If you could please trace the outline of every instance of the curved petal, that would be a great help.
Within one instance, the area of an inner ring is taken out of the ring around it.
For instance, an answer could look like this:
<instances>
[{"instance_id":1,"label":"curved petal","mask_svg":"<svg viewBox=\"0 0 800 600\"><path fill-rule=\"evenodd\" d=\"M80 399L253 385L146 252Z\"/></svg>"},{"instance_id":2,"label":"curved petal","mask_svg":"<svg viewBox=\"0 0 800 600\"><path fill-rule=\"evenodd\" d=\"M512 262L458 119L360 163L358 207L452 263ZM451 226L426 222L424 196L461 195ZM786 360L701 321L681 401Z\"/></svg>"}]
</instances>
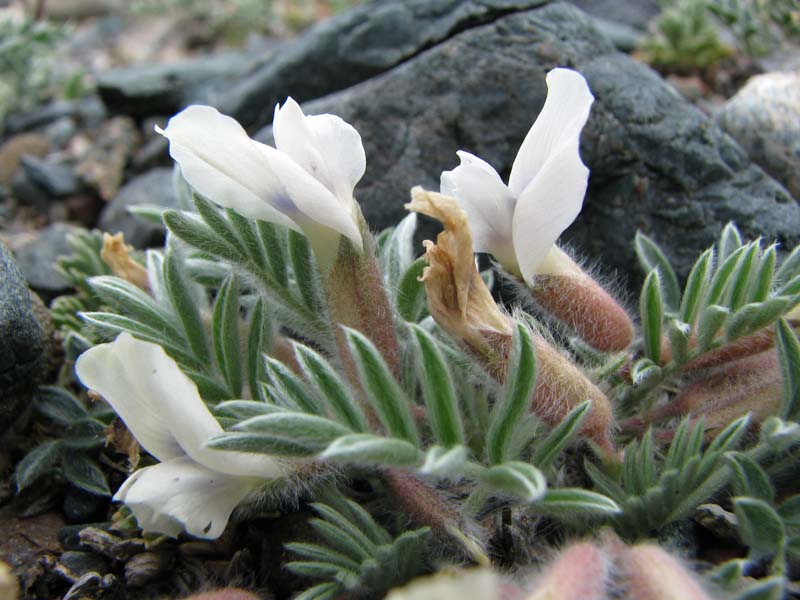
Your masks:
<instances>
[{"instance_id":1,"label":"curved petal","mask_svg":"<svg viewBox=\"0 0 800 600\"><path fill-rule=\"evenodd\" d=\"M573 144L564 146L546 162L537 175L525 189L518 199L513 219L513 243L521 273L526 282L530 283L538 268L548 255L553 245L560 235L575 219L580 212L587 185L589 171L582 162L579 155L576 138Z\"/></svg>"},{"instance_id":2,"label":"curved petal","mask_svg":"<svg viewBox=\"0 0 800 600\"><path fill-rule=\"evenodd\" d=\"M517 198L540 171L553 154L558 152L564 144L577 146L581 131L588 118L590 109L594 99L583 76L579 73L568 69L558 68L550 71L547 76L548 94L543 108L526 136L514 161L509 180L509 188Z\"/></svg>"},{"instance_id":3,"label":"curved petal","mask_svg":"<svg viewBox=\"0 0 800 600\"><path fill-rule=\"evenodd\" d=\"M348 208L352 208L354 188L363 175L366 167L366 158L360 135L352 126L337 116L328 114L305 116L297 103L290 96L282 106L276 106L273 124L273 133L277 149L289 156L305 170L329 189Z\"/></svg>"},{"instance_id":4,"label":"curved petal","mask_svg":"<svg viewBox=\"0 0 800 600\"><path fill-rule=\"evenodd\" d=\"M282 212L282 200L287 194L257 146L237 121L220 113L212 107L195 105L187 108L170 119L167 128L160 132L170 140L170 154L179 165L184 178L197 192L224 207L235 210L244 216L273 222L298 230L297 226L290 217Z\"/></svg>"},{"instance_id":5,"label":"curved petal","mask_svg":"<svg viewBox=\"0 0 800 600\"><path fill-rule=\"evenodd\" d=\"M336 231L352 240L359 248L363 242L352 210L342 204L327 187L308 173L288 155L267 145L259 144L259 148L267 158L274 172L278 177L289 198L296 207L298 212L295 219L308 237L314 237L313 228L305 227L303 223L303 217L309 219Z\"/></svg>"},{"instance_id":6,"label":"curved petal","mask_svg":"<svg viewBox=\"0 0 800 600\"><path fill-rule=\"evenodd\" d=\"M135 340L128 334L121 334L115 342L98 345L84 352L78 359L75 366L76 375L84 385L102 395L111 405L142 446L151 454L161 461L177 458L185 454L170 430L170 424L151 402L151 389L143 382L137 369L133 368L128 359L135 353L130 351L131 342Z\"/></svg>"},{"instance_id":7,"label":"curved petal","mask_svg":"<svg viewBox=\"0 0 800 600\"><path fill-rule=\"evenodd\" d=\"M182 457L138 470L129 477L114 497L131 508L139 524L143 529L175 536L183 529L197 538L216 539L222 534L235 507L253 490L264 483L262 479L232 476L208 469L187 457Z\"/></svg>"},{"instance_id":8,"label":"curved petal","mask_svg":"<svg viewBox=\"0 0 800 600\"><path fill-rule=\"evenodd\" d=\"M459 151L460 165L451 171L442 172L440 187L442 194L455 198L466 213L473 238L473 244L475 252L489 252L508 269L516 270L516 261L511 243L513 211L515 201L509 190L503 183L496 171L486 162L475 156L463 151Z\"/></svg>"},{"instance_id":9,"label":"curved petal","mask_svg":"<svg viewBox=\"0 0 800 600\"><path fill-rule=\"evenodd\" d=\"M124 332L112 343L99 345L87 351L77 360L76 371L83 384L100 393L116 411L143 447L161 461L177 458L185 454L207 467L227 474L275 478L285 474L283 464L269 455L226 452L207 448L203 445L209 438L223 431L199 395L196 385L181 370L175 361L158 345L136 339Z\"/></svg>"}]
</instances>

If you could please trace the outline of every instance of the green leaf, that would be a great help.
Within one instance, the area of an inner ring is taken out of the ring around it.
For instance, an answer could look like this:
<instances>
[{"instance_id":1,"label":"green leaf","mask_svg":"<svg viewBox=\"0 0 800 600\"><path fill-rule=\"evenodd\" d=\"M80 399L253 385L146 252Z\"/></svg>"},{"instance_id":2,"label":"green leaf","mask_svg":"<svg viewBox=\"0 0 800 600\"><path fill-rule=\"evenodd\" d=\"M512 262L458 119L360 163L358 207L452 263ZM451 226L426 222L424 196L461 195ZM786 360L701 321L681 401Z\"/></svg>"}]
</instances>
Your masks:
<instances>
[{"instance_id":1,"label":"green leaf","mask_svg":"<svg viewBox=\"0 0 800 600\"><path fill-rule=\"evenodd\" d=\"M318 273L312 251L306 237L291 229L288 233L288 244L290 260L299 292L306 307L313 311L322 311L323 304Z\"/></svg>"},{"instance_id":2,"label":"green leaf","mask_svg":"<svg viewBox=\"0 0 800 600\"><path fill-rule=\"evenodd\" d=\"M298 362L302 367L307 379L314 384L321 394L330 413L352 431L365 432L369 431L365 415L348 388L330 364L323 357L313 350L299 343L293 343L294 352Z\"/></svg>"},{"instance_id":3,"label":"green leaf","mask_svg":"<svg viewBox=\"0 0 800 600\"><path fill-rule=\"evenodd\" d=\"M431 428L438 443L446 447L457 445L464 442L464 433L455 389L449 367L435 339L419 326L411 325L411 331L416 342L417 354L417 371L422 389Z\"/></svg>"},{"instance_id":4,"label":"green leaf","mask_svg":"<svg viewBox=\"0 0 800 600\"><path fill-rule=\"evenodd\" d=\"M53 471L60 462L63 452L63 447L59 440L52 440L43 443L32 450L17 464L15 474L17 490L20 491L28 487L35 482L41 477Z\"/></svg>"},{"instance_id":5,"label":"green leaf","mask_svg":"<svg viewBox=\"0 0 800 600\"><path fill-rule=\"evenodd\" d=\"M151 297L139 288L132 284L115 276L103 276L92 277L89 281L92 290L105 302L114 307L115 311L132 317L149 327L157 330L168 336L182 337L174 324L173 316L161 309Z\"/></svg>"},{"instance_id":6,"label":"green leaf","mask_svg":"<svg viewBox=\"0 0 800 600\"><path fill-rule=\"evenodd\" d=\"M665 309L673 313L678 311L681 300L681 295L677 277L669 261L655 242L638 230L635 237L635 249L641 265L645 273L649 273L654 270L658 270Z\"/></svg>"},{"instance_id":7,"label":"green leaf","mask_svg":"<svg viewBox=\"0 0 800 600\"><path fill-rule=\"evenodd\" d=\"M369 398L372 402L382 423L391 435L408 441L415 445L419 444L416 427L409 408L409 402L381 355L369 339L357 331L345 328L349 346L357 366L360 377Z\"/></svg>"},{"instance_id":8,"label":"green leaf","mask_svg":"<svg viewBox=\"0 0 800 600\"><path fill-rule=\"evenodd\" d=\"M773 555L782 547L785 541L785 532L782 520L772 507L767 503L759 499L743 497L733 499L734 509L738 523L738 529L744 543L754 552L758 555Z\"/></svg>"},{"instance_id":9,"label":"green leaf","mask_svg":"<svg viewBox=\"0 0 800 600\"><path fill-rule=\"evenodd\" d=\"M91 328L115 338L119 333L126 332L141 340L151 342L162 346L166 352L184 366L200 367L196 358L186 352L185 348L176 346L169 341L162 333L133 319L113 313L105 312L81 312L80 316Z\"/></svg>"},{"instance_id":10,"label":"green leaf","mask_svg":"<svg viewBox=\"0 0 800 600\"><path fill-rule=\"evenodd\" d=\"M567 511L577 513L589 513L610 515L622 512L620 506L610 498L602 494L579 488L558 488L556 489L548 489L545 495L537 502L537 506L550 510Z\"/></svg>"},{"instance_id":11,"label":"green leaf","mask_svg":"<svg viewBox=\"0 0 800 600\"><path fill-rule=\"evenodd\" d=\"M272 404L268 404L264 402L247 400L231 400L218 403L215 407L213 412L217 415L230 417L239 420L243 420L276 412L283 412L284 409Z\"/></svg>"},{"instance_id":12,"label":"green leaf","mask_svg":"<svg viewBox=\"0 0 800 600\"><path fill-rule=\"evenodd\" d=\"M335 582L327 582L319 584L307 589L295 597L295 600L331 600L340 595L343 589L343 585L337 581ZM288 568L291 563L287 563L287 568Z\"/></svg>"},{"instance_id":13,"label":"green leaf","mask_svg":"<svg viewBox=\"0 0 800 600\"><path fill-rule=\"evenodd\" d=\"M281 456L293 456L302 457L314 455L317 451L315 447L281 437L265 434L238 432L225 432L214 436L204 443L206 447L221 450L266 454Z\"/></svg>"},{"instance_id":14,"label":"green leaf","mask_svg":"<svg viewBox=\"0 0 800 600\"><path fill-rule=\"evenodd\" d=\"M85 453L77 451L69 451L63 454L61 464L62 472L65 478L76 487L97 495L106 496L110 496L111 492L106 477L95 461L89 458Z\"/></svg>"},{"instance_id":15,"label":"green leaf","mask_svg":"<svg viewBox=\"0 0 800 600\"><path fill-rule=\"evenodd\" d=\"M785 284L800 275L800 245L795 247L787 257L783 260L774 277L774 282L778 284Z\"/></svg>"},{"instance_id":16,"label":"green leaf","mask_svg":"<svg viewBox=\"0 0 800 600\"><path fill-rule=\"evenodd\" d=\"M233 397L240 397L243 384L242 377L241 350L239 338L239 289L238 280L235 274L231 274L225 281L218 292L213 311L212 322L213 340L216 359Z\"/></svg>"},{"instance_id":17,"label":"green leaf","mask_svg":"<svg viewBox=\"0 0 800 600\"><path fill-rule=\"evenodd\" d=\"M771 324L791 308L792 300L786 297L773 297L763 302L747 304L741 308L729 318L726 324L726 340L731 341L759 330Z\"/></svg>"},{"instance_id":18,"label":"green leaf","mask_svg":"<svg viewBox=\"0 0 800 600\"><path fill-rule=\"evenodd\" d=\"M742 239L738 229L733 222L729 222L722 230L718 244L718 253L721 262L727 258L742 246Z\"/></svg>"},{"instance_id":19,"label":"green leaf","mask_svg":"<svg viewBox=\"0 0 800 600\"><path fill-rule=\"evenodd\" d=\"M785 525L789 527L800 527L800 493L785 500L778 509L779 514L783 520Z\"/></svg>"},{"instance_id":20,"label":"green leaf","mask_svg":"<svg viewBox=\"0 0 800 600\"><path fill-rule=\"evenodd\" d=\"M246 248L234 231L232 226L223 215L223 212L215 205L194 193L194 202L196 207L204 222L223 240L229 245L237 250L243 256L247 253Z\"/></svg>"},{"instance_id":21,"label":"green leaf","mask_svg":"<svg viewBox=\"0 0 800 600\"><path fill-rule=\"evenodd\" d=\"M542 442L537 444L531 462L540 469L544 470L550 467L561 451L576 438L583 423L590 413L592 406L592 401L586 401L571 410L568 414L547 436Z\"/></svg>"},{"instance_id":22,"label":"green leaf","mask_svg":"<svg viewBox=\"0 0 800 600\"><path fill-rule=\"evenodd\" d=\"M181 262L175 250L171 248L167 251L164 263L164 279L167 292L179 319L191 350L200 361L207 364L210 359L206 329L201 316L197 300L197 294L193 291L183 275Z\"/></svg>"},{"instance_id":23,"label":"green leaf","mask_svg":"<svg viewBox=\"0 0 800 600\"><path fill-rule=\"evenodd\" d=\"M704 307L716 304L721 304L724 297L725 292L732 283L733 273L737 266L739 261L746 250L746 247L740 247L724 260L720 258L721 264L713 276L705 297L703 303Z\"/></svg>"},{"instance_id":24,"label":"green leaf","mask_svg":"<svg viewBox=\"0 0 800 600\"><path fill-rule=\"evenodd\" d=\"M263 357L272 346L272 338L273 332L268 313L264 306L264 300L259 298L252 310L250 316L247 349L247 363L248 385L251 397L256 398L260 397L263 382L265 378L265 371L263 361Z\"/></svg>"},{"instance_id":25,"label":"green leaf","mask_svg":"<svg viewBox=\"0 0 800 600\"><path fill-rule=\"evenodd\" d=\"M105 428L104 424L97 420L92 418L86 418L74 421L64 431L61 441L62 445L71 448L86 449L95 448L101 446L105 443Z\"/></svg>"},{"instance_id":26,"label":"green leaf","mask_svg":"<svg viewBox=\"0 0 800 600\"><path fill-rule=\"evenodd\" d=\"M464 446L459 445L448 448L443 448L439 446L435 446L431 448L426 452L422 466L417 470L422 474L445 478L454 478L458 476L467 460L468 456L468 449Z\"/></svg>"},{"instance_id":27,"label":"green leaf","mask_svg":"<svg viewBox=\"0 0 800 600\"><path fill-rule=\"evenodd\" d=\"M487 456L491 464L499 464L506 461L516 429L525 414L529 411L536 380L536 358L532 334L525 325L517 323L502 394L491 410L489 429L487 435L486 448Z\"/></svg>"},{"instance_id":28,"label":"green leaf","mask_svg":"<svg viewBox=\"0 0 800 600\"><path fill-rule=\"evenodd\" d=\"M256 230L254 221L238 214L237 212L231 209L226 209L225 214L230 226L237 236L246 252L253 262L259 269L263 269L267 268L267 260L258 234Z\"/></svg>"},{"instance_id":29,"label":"green leaf","mask_svg":"<svg viewBox=\"0 0 800 600\"><path fill-rule=\"evenodd\" d=\"M247 260L246 256L237 248L221 237L207 225L191 214L167 209L163 214L164 221L170 231L177 237L191 246L235 264L245 264Z\"/></svg>"},{"instance_id":30,"label":"green leaf","mask_svg":"<svg viewBox=\"0 0 800 600\"><path fill-rule=\"evenodd\" d=\"M287 259L287 233L285 229L274 224L259 220L257 223L257 227L270 269L271 274L276 283L284 287L288 284Z\"/></svg>"},{"instance_id":31,"label":"green leaf","mask_svg":"<svg viewBox=\"0 0 800 600\"><path fill-rule=\"evenodd\" d=\"M301 556L307 559L326 562L338 565L342 568L357 572L360 566L360 563L344 554L340 552L318 544L293 542L285 544L284 548Z\"/></svg>"},{"instance_id":32,"label":"green leaf","mask_svg":"<svg viewBox=\"0 0 800 600\"><path fill-rule=\"evenodd\" d=\"M698 340L697 347L700 352L706 351L714 342L718 333L725 323L730 313L728 309L718 305L714 304L705 307L701 313L698 322L697 338Z\"/></svg>"},{"instance_id":33,"label":"green leaf","mask_svg":"<svg viewBox=\"0 0 800 600\"><path fill-rule=\"evenodd\" d=\"M419 452L415 446L404 440L393 438L388 438L367 434L353 434L336 439L329 447L319 455L319 459L337 462L367 464L408 466L417 464L420 458Z\"/></svg>"},{"instance_id":34,"label":"green leaf","mask_svg":"<svg viewBox=\"0 0 800 600\"><path fill-rule=\"evenodd\" d=\"M667 327L667 338L669 339L672 362L679 365L687 361L689 354L689 337L691 333L691 327L687 324L675 318L669 320Z\"/></svg>"},{"instance_id":35,"label":"green leaf","mask_svg":"<svg viewBox=\"0 0 800 600\"><path fill-rule=\"evenodd\" d=\"M694 265L687 280L681 302L680 313L680 319L691 326L694 326L698 313L707 290L710 284L711 273L713 268L714 254L713 249L709 248L699 258Z\"/></svg>"},{"instance_id":36,"label":"green leaf","mask_svg":"<svg viewBox=\"0 0 800 600\"><path fill-rule=\"evenodd\" d=\"M405 320L412 322L418 322L426 312L426 297L424 284L420 279L426 266L425 258L421 257L413 262L401 277L397 286L397 297L396 301L398 311Z\"/></svg>"},{"instance_id":37,"label":"green leaf","mask_svg":"<svg viewBox=\"0 0 800 600\"><path fill-rule=\"evenodd\" d=\"M800 344L792 328L785 319L780 319L776 326L776 342L781 362L781 368L783 379L783 400L781 410L781 417L796 420L800 412Z\"/></svg>"},{"instance_id":38,"label":"green leaf","mask_svg":"<svg viewBox=\"0 0 800 600\"><path fill-rule=\"evenodd\" d=\"M776 247L773 243L763 254L755 271L749 297L748 296L747 302L762 302L767 300L772 287L775 270L776 260Z\"/></svg>"},{"instance_id":39,"label":"green leaf","mask_svg":"<svg viewBox=\"0 0 800 600\"><path fill-rule=\"evenodd\" d=\"M659 381L662 370L659 366L655 364L648 358L643 358L635 362L631 370L631 376L632 382L635 387L650 385L653 381Z\"/></svg>"},{"instance_id":40,"label":"green leaf","mask_svg":"<svg viewBox=\"0 0 800 600\"><path fill-rule=\"evenodd\" d=\"M735 596L734 600L781 600L785 598L786 579L782 577L776 576L760 580Z\"/></svg>"},{"instance_id":41,"label":"green leaf","mask_svg":"<svg viewBox=\"0 0 800 600\"><path fill-rule=\"evenodd\" d=\"M732 422L721 431L715 437L706 449L706 455L714 453L720 453L732 450L738 445L747 431L751 418L749 413ZM702 431L702 426L697 428Z\"/></svg>"},{"instance_id":42,"label":"green leaf","mask_svg":"<svg viewBox=\"0 0 800 600\"><path fill-rule=\"evenodd\" d=\"M85 408L73 395L62 388L51 386L38 386L35 391L33 397L37 411L59 424L66 426L79 419L86 418L88 414Z\"/></svg>"},{"instance_id":43,"label":"green leaf","mask_svg":"<svg viewBox=\"0 0 800 600\"><path fill-rule=\"evenodd\" d=\"M288 441L296 442L306 446L321 449L337 438L353 433L348 428L334 421L319 416L290 412L274 412L274 413L253 417L238 424L234 429L254 433L261 433L284 438Z\"/></svg>"},{"instance_id":44,"label":"green leaf","mask_svg":"<svg viewBox=\"0 0 800 600\"><path fill-rule=\"evenodd\" d=\"M281 362L270 357L265 357L265 362L269 377L279 398L286 407L298 408L307 413L323 415L324 411L317 400L307 389L305 384L288 368Z\"/></svg>"},{"instance_id":45,"label":"green leaf","mask_svg":"<svg viewBox=\"0 0 800 600\"><path fill-rule=\"evenodd\" d=\"M775 490L767 474L757 462L746 454L735 452L728 452L725 457L733 472L733 486L734 494L738 496L746 496L770 502L774 500Z\"/></svg>"},{"instance_id":46,"label":"green leaf","mask_svg":"<svg viewBox=\"0 0 800 600\"><path fill-rule=\"evenodd\" d=\"M530 464L517 461L513 461L497 465L486 471L483 477L484 481L498 491L514 496L531 503L538 501L544 496L547 490L547 482L542 472Z\"/></svg>"},{"instance_id":47,"label":"green leaf","mask_svg":"<svg viewBox=\"0 0 800 600\"><path fill-rule=\"evenodd\" d=\"M411 265L414 260L414 248L413 239L417 225L417 213L409 213L391 232L380 250L380 264L387 287L394 287Z\"/></svg>"},{"instance_id":48,"label":"green leaf","mask_svg":"<svg viewBox=\"0 0 800 600\"><path fill-rule=\"evenodd\" d=\"M752 242L745 247L745 250L738 262L735 270L732 276L732 284L729 297L728 306L734 311L738 310L747 300L753 280L753 275L754 267L761 245L757 242Z\"/></svg>"},{"instance_id":49,"label":"green leaf","mask_svg":"<svg viewBox=\"0 0 800 600\"><path fill-rule=\"evenodd\" d=\"M659 270L652 270L645 280L640 298L640 305L642 326L644 337L644 344L645 356L657 364L660 362L662 337L662 328L664 313Z\"/></svg>"}]
</instances>

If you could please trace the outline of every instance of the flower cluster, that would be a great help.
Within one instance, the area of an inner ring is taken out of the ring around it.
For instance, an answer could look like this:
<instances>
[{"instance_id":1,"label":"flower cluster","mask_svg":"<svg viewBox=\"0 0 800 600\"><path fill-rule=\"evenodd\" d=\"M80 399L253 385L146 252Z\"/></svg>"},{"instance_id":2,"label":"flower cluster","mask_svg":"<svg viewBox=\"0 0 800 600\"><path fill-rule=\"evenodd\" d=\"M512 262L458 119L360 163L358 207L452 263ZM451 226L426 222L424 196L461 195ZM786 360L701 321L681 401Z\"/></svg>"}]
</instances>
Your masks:
<instances>
[{"instance_id":1,"label":"flower cluster","mask_svg":"<svg viewBox=\"0 0 800 600\"><path fill-rule=\"evenodd\" d=\"M420 205L425 193L419 192L410 208L459 222L447 225L458 251L446 244L428 245L429 266L425 276L431 313L446 333L474 348L482 348L487 369L501 382L505 378L514 322L499 310L474 267L472 252L490 252L510 276L518 278L535 293L540 287L538 277L566 278L586 288L588 278L555 242L580 212L589 174L579 155L580 134L594 100L582 75L570 70L557 68L547 76L549 92L544 108L523 142L506 186L491 165L464 151L458 153L462 165L441 174L441 201ZM247 218L265 221L302 233L309 240L322 275L330 278L328 303L335 322L361 329L375 341L391 365L397 350L393 330L379 335L389 307L369 296L370 268L349 272L340 258L364 255L367 236L353 190L365 171L365 154L358 131L340 118L329 114L306 116L292 98L275 108L273 127L275 147L257 142L233 119L208 106L191 106L173 117L160 133L168 139L170 153L194 192ZM114 498L129 505L143 528L173 535L184 529L196 537L219 537L234 507L256 488L293 471L292 462L265 455L210 449L204 444L223 431L199 395L196 386L158 345L122 334L112 343L97 345L82 355L75 368L82 383L104 397L158 464L135 471ZM587 398L594 399L594 415L583 427L588 437L613 452L608 436L612 416L605 396L539 335L535 337L542 373L531 405L533 411L554 424ZM607 300L587 301L589 320L597 313L608 313ZM348 347L339 352L354 385L359 386ZM584 327L578 322L577 331L597 329L596 322ZM447 308L449 288L459 290ZM379 319L359 318L365 313L379 313ZM366 312L354 291L367 303ZM341 255L343 240L349 250Z\"/></svg>"}]
</instances>

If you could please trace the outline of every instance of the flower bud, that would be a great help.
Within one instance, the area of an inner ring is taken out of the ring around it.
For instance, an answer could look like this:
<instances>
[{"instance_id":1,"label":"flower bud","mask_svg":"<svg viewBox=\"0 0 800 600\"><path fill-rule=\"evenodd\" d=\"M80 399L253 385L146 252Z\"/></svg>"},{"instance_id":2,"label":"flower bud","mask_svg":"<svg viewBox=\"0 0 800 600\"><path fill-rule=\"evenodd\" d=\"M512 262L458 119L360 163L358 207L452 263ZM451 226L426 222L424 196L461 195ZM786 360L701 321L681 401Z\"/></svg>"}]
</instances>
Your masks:
<instances>
[{"instance_id":1,"label":"flower bud","mask_svg":"<svg viewBox=\"0 0 800 600\"><path fill-rule=\"evenodd\" d=\"M670 554L653 544L639 544L622 552L619 559L619 565L623 571L622 579L626 597L638 600L711 600L711 597L698 582L695 575Z\"/></svg>"},{"instance_id":2,"label":"flower bud","mask_svg":"<svg viewBox=\"0 0 800 600\"><path fill-rule=\"evenodd\" d=\"M498 307L477 270L473 256L471 235L465 213L452 198L415 187L408 208L440 220L445 227L435 242L425 241L427 266L422 277L426 288L429 311L438 324L452 337L467 346L494 378L502 383L505 379L513 334L512 319ZM581 433L609 452L614 450L608 434L613 420L610 401L574 364L555 350L541 335L533 334L537 363L536 391L532 403L533 412L549 424L556 425L573 409L589 398L593 401L592 412L582 426Z\"/></svg>"},{"instance_id":3,"label":"flower bud","mask_svg":"<svg viewBox=\"0 0 800 600\"><path fill-rule=\"evenodd\" d=\"M774 348L766 351L728 363L711 375L703 378L686 387L669 405L671 414L662 416L675 416L681 414L691 414L697 417L702 417L709 436L714 434L736 419L750 412L753 422L759 423L779 410L782 400L783 389L781 368L778 355Z\"/></svg>"},{"instance_id":4,"label":"flower bud","mask_svg":"<svg viewBox=\"0 0 800 600\"><path fill-rule=\"evenodd\" d=\"M606 589L612 562L603 550L588 541L572 545L561 551L554 561L548 566L537 581L534 591L525 600L602 600L608 597Z\"/></svg>"},{"instance_id":5,"label":"flower bud","mask_svg":"<svg viewBox=\"0 0 800 600\"><path fill-rule=\"evenodd\" d=\"M545 311L572 329L593 348L605 352L622 351L630 345L634 337L634 327L631 319L627 313L619 304L601 285L585 272L561 250L554 246L545 265L551 268L535 276L530 291L537 304Z\"/></svg>"}]
</instances>

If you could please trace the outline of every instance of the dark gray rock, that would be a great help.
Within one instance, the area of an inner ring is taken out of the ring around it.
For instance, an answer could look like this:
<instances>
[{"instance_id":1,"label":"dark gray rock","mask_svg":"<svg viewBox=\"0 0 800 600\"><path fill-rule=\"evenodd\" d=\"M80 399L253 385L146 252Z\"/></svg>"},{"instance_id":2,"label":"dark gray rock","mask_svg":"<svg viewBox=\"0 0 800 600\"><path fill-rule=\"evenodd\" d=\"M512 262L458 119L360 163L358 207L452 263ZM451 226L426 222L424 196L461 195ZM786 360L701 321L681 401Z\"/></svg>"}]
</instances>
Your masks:
<instances>
[{"instance_id":1,"label":"dark gray rock","mask_svg":"<svg viewBox=\"0 0 800 600\"><path fill-rule=\"evenodd\" d=\"M57 162L44 160L31 156L22 156L21 164L27 177L31 182L39 187L51 197L61 198L79 193L83 188L79 178L71 166Z\"/></svg>"},{"instance_id":2,"label":"dark gray rock","mask_svg":"<svg viewBox=\"0 0 800 600\"><path fill-rule=\"evenodd\" d=\"M4 244L0 242L0 333L0 433L6 431L19 417L23 407L30 404L31 393L36 384L41 381L49 363L50 323L44 322L41 302L32 295L11 253Z\"/></svg>"},{"instance_id":3,"label":"dark gray rock","mask_svg":"<svg viewBox=\"0 0 800 600\"><path fill-rule=\"evenodd\" d=\"M124 235L126 243L130 244L137 248L145 248L161 245L164 240L164 228L128 212L129 207L146 204L158 205L167 208L178 208L174 192L172 169L164 167L153 169L131 180L122 187L115 198L103 209L98 222L98 227L113 234L121 231Z\"/></svg>"},{"instance_id":4,"label":"dark gray rock","mask_svg":"<svg viewBox=\"0 0 800 600\"><path fill-rule=\"evenodd\" d=\"M81 229L77 226L59 222L50 225L36 232L35 237L16 250L16 256L20 269L31 288L49 295L69 289L70 285L56 269L57 258L71 253L67 239L70 234Z\"/></svg>"},{"instance_id":5,"label":"dark gray rock","mask_svg":"<svg viewBox=\"0 0 800 600\"><path fill-rule=\"evenodd\" d=\"M72 117L81 123L82 127L94 127L106 118L105 108L96 95L90 95L78 100L68 101L57 100L42 106L37 107L26 112L12 114L8 116L4 124L5 134L11 134L47 126L52 123L64 117Z\"/></svg>"},{"instance_id":6,"label":"dark gray rock","mask_svg":"<svg viewBox=\"0 0 800 600\"><path fill-rule=\"evenodd\" d=\"M211 94L209 100L223 112L236 117L246 128L255 129L270 122L275 104L290 96L301 102L341 90L387 71L460 32L495 20L504 15L545 5L548 0L379 0L366 3L321 23L287 46L240 83ZM632 27L643 30L648 20L659 12L658 0L573 0L600 19L599 27L624 49L631 49L638 38Z\"/></svg>"},{"instance_id":7,"label":"dark gray rock","mask_svg":"<svg viewBox=\"0 0 800 600\"><path fill-rule=\"evenodd\" d=\"M59 563L68 573L76 578L90 572L95 572L102 575L109 572L109 567L108 562L102 557L92 552L68 550L62 553L59 558Z\"/></svg>"},{"instance_id":8,"label":"dark gray rock","mask_svg":"<svg viewBox=\"0 0 800 600\"><path fill-rule=\"evenodd\" d=\"M105 516L109 503L109 499L75 487L69 487L65 494L62 509L65 519L68 524L72 524L89 523L100 519Z\"/></svg>"},{"instance_id":9,"label":"dark gray rock","mask_svg":"<svg viewBox=\"0 0 800 600\"><path fill-rule=\"evenodd\" d=\"M739 142L753 160L776 179L785 185L796 199L800 199L800 70L794 72L762 74L751 78L743 88L723 106L717 115L717 120L724 129Z\"/></svg>"},{"instance_id":10,"label":"dark gray rock","mask_svg":"<svg viewBox=\"0 0 800 600\"><path fill-rule=\"evenodd\" d=\"M10 194L17 200L18 204L35 208L40 213L46 214L50 204L50 197L42 188L32 181L28 175L24 170L20 169L14 175L11 181L10 188Z\"/></svg>"},{"instance_id":11,"label":"dark gray rock","mask_svg":"<svg viewBox=\"0 0 800 600\"><path fill-rule=\"evenodd\" d=\"M261 52L233 52L215 56L198 58L174 63L118 68L97 75L97 91L110 112L140 117L156 114L170 114L176 112L188 104L203 101L211 88L225 89L264 62L270 56Z\"/></svg>"},{"instance_id":12,"label":"dark gray rock","mask_svg":"<svg viewBox=\"0 0 800 600\"><path fill-rule=\"evenodd\" d=\"M565 237L583 253L599 259L622 274L637 277L632 241L638 228L666 247L679 272L685 275L696 256L713 241L727 220L735 220L747 236L763 235L791 247L797 243L800 232L800 209L784 188L751 163L741 148L706 116L684 100L653 71L616 50L578 9L564 4L552 4L541 8L505 16L491 23L464 31L383 75L305 106L308 113L334 112L355 125L363 137L367 155L367 173L355 192L370 223L377 228L396 223L403 216L409 188L417 183L437 190L440 173L459 164L455 152L463 148L489 161L506 177L521 141L542 107L546 95L545 74L558 65L575 68L585 75L597 99L582 137L582 154L592 173L583 213ZM269 139L268 131L256 137Z\"/></svg>"}]
</instances>

